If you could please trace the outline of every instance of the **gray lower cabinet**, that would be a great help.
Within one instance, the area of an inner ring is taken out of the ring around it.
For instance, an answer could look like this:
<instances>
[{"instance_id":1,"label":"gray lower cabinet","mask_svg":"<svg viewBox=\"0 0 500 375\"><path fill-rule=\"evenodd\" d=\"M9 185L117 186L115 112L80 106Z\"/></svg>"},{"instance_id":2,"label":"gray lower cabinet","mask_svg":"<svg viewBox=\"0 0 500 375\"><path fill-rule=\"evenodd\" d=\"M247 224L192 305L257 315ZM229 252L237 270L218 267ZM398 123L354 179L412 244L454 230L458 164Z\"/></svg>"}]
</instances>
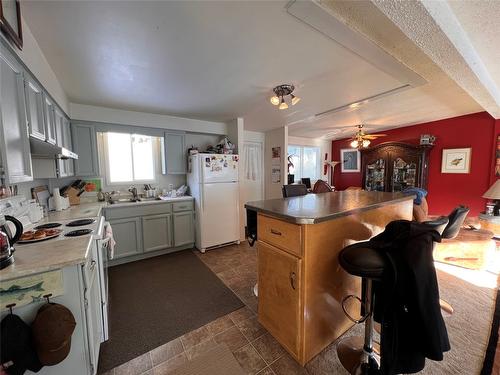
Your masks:
<instances>
[{"instance_id":1,"label":"gray lower cabinet","mask_svg":"<svg viewBox=\"0 0 500 375\"><path fill-rule=\"evenodd\" d=\"M136 217L131 218L117 219L109 221L113 230L113 235L116 241L114 258L118 259L142 253L142 246L141 219Z\"/></svg>"},{"instance_id":2,"label":"gray lower cabinet","mask_svg":"<svg viewBox=\"0 0 500 375\"><path fill-rule=\"evenodd\" d=\"M32 167L26 113L26 104L24 92L24 85L23 68L14 57L0 41L0 175L6 184L10 184L33 180L32 171Z\"/></svg>"},{"instance_id":3,"label":"gray lower cabinet","mask_svg":"<svg viewBox=\"0 0 500 375\"><path fill-rule=\"evenodd\" d=\"M74 161L74 174L78 176L99 176L99 166L98 162L96 130L94 125L75 123L71 123L71 131L73 151L78 155L78 159Z\"/></svg>"},{"instance_id":4,"label":"gray lower cabinet","mask_svg":"<svg viewBox=\"0 0 500 375\"><path fill-rule=\"evenodd\" d=\"M144 252L159 250L172 247L172 233L171 226L172 214L162 214L160 215L154 215L142 217L142 220Z\"/></svg>"},{"instance_id":5,"label":"gray lower cabinet","mask_svg":"<svg viewBox=\"0 0 500 375\"><path fill-rule=\"evenodd\" d=\"M105 211L106 218L112 226L114 238L116 242L114 259L119 261L112 261L111 265L132 261L152 256L156 252L162 254L188 248L195 243L194 228L194 206L192 200L185 200L178 202L164 202L155 204L107 207Z\"/></svg>"},{"instance_id":6,"label":"gray lower cabinet","mask_svg":"<svg viewBox=\"0 0 500 375\"><path fill-rule=\"evenodd\" d=\"M194 239L194 215L192 211L187 211L185 212L177 212L173 214L174 241L174 246L180 246L188 244L193 243Z\"/></svg>"}]
</instances>

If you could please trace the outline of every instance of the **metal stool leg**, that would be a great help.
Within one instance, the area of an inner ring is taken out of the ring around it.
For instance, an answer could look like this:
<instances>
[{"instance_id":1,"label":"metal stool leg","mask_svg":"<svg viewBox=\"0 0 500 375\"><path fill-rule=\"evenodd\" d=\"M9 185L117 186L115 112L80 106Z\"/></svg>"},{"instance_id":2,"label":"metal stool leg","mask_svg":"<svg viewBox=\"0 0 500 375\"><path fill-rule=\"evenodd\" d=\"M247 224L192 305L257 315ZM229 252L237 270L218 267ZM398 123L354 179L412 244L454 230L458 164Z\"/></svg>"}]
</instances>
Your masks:
<instances>
[{"instance_id":1,"label":"metal stool leg","mask_svg":"<svg viewBox=\"0 0 500 375\"><path fill-rule=\"evenodd\" d=\"M362 347L360 337L351 337L341 340L337 347L337 353L340 361L347 371L354 375L366 375L378 373L380 362L380 357L374 345L373 338L373 300L372 279L364 279L364 291L365 299L364 303L365 317L364 321L365 327L364 341Z\"/></svg>"}]
</instances>

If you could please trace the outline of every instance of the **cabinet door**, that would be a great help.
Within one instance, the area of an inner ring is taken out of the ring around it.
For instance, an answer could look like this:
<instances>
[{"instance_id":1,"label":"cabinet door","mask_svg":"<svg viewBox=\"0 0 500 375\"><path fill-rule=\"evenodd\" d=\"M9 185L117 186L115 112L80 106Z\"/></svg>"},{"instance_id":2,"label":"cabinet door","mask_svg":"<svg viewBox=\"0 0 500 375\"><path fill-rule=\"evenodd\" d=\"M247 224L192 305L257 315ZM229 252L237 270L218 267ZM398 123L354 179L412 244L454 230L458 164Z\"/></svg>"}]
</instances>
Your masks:
<instances>
[{"instance_id":1,"label":"cabinet door","mask_svg":"<svg viewBox=\"0 0 500 375\"><path fill-rule=\"evenodd\" d=\"M62 124L63 142L62 146L69 150L73 150L72 143L71 132L70 121L67 117L63 116L62 120Z\"/></svg>"},{"instance_id":2,"label":"cabinet door","mask_svg":"<svg viewBox=\"0 0 500 375\"><path fill-rule=\"evenodd\" d=\"M301 260L296 257L259 240L258 244L259 292L259 303L258 307L259 319L263 326L267 329L291 352L298 356L301 331Z\"/></svg>"},{"instance_id":3,"label":"cabinet door","mask_svg":"<svg viewBox=\"0 0 500 375\"><path fill-rule=\"evenodd\" d=\"M159 215L154 215L142 217L142 227L144 248L144 252L159 250L172 247L171 222L172 214L163 214Z\"/></svg>"},{"instance_id":4,"label":"cabinet door","mask_svg":"<svg viewBox=\"0 0 500 375\"><path fill-rule=\"evenodd\" d=\"M188 211L184 212L180 212L174 213L173 225L174 231L174 246L179 246L194 243L194 216L192 211Z\"/></svg>"},{"instance_id":5,"label":"cabinet door","mask_svg":"<svg viewBox=\"0 0 500 375\"><path fill-rule=\"evenodd\" d=\"M63 120L64 116L62 112L56 107L54 109L54 120L56 132L56 144L61 147L64 147L65 140L64 137L65 136L64 129L64 125Z\"/></svg>"},{"instance_id":6,"label":"cabinet door","mask_svg":"<svg viewBox=\"0 0 500 375\"><path fill-rule=\"evenodd\" d=\"M169 133L165 133L164 150L164 160L163 160L165 167L163 171L164 174L186 174L186 168L187 160L185 142L185 134Z\"/></svg>"},{"instance_id":7,"label":"cabinet door","mask_svg":"<svg viewBox=\"0 0 500 375\"><path fill-rule=\"evenodd\" d=\"M24 91L24 81L22 68L15 60L8 50L0 43L0 145L0 174L3 173L6 184L18 183L32 180L32 168L29 142L28 129L26 118L26 105Z\"/></svg>"},{"instance_id":8,"label":"cabinet door","mask_svg":"<svg viewBox=\"0 0 500 375\"><path fill-rule=\"evenodd\" d=\"M46 141L52 144L56 144L57 140L56 131L55 112L54 114L55 106L51 99L44 93L43 98L44 117L46 137Z\"/></svg>"},{"instance_id":9,"label":"cabinet door","mask_svg":"<svg viewBox=\"0 0 500 375\"><path fill-rule=\"evenodd\" d=\"M140 218L129 218L125 219L110 220L109 221L113 229L113 235L116 242L114 259L116 259L138 254L142 253L141 228L141 222Z\"/></svg>"},{"instance_id":10,"label":"cabinet door","mask_svg":"<svg viewBox=\"0 0 500 375\"><path fill-rule=\"evenodd\" d=\"M78 159L74 161L75 169L75 175L80 176L95 176L99 175L99 170L97 154L97 143L95 127L93 125L73 123L71 125L71 131L73 151L78 155Z\"/></svg>"},{"instance_id":11,"label":"cabinet door","mask_svg":"<svg viewBox=\"0 0 500 375\"><path fill-rule=\"evenodd\" d=\"M29 127L29 135L43 141L45 141L46 137L44 121L43 104L43 92L40 86L28 75L25 82L25 93L27 109L27 119Z\"/></svg>"}]
</instances>

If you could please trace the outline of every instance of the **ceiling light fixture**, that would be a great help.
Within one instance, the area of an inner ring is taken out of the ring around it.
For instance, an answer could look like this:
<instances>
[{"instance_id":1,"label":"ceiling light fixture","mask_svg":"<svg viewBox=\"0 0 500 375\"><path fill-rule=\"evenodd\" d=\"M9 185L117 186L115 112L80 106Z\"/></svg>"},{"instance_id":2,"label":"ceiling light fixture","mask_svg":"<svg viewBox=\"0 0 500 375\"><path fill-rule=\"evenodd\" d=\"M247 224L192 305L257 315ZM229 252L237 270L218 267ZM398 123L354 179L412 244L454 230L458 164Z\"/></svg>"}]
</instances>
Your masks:
<instances>
[{"instance_id":1,"label":"ceiling light fixture","mask_svg":"<svg viewBox=\"0 0 500 375\"><path fill-rule=\"evenodd\" d=\"M363 129L363 124L361 124L357 126L357 131L353 137L351 139L350 146L353 148L361 149L366 148L371 144L371 140L377 139L378 137L382 137L387 135L385 134L366 134Z\"/></svg>"},{"instance_id":2,"label":"ceiling light fixture","mask_svg":"<svg viewBox=\"0 0 500 375\"><path fill-rule=\"evenodd\" d=\"M277 86L273 89L274 95L270 99L271 104L278 106L279 109L282 110L289 108L288 104L285 101L285 97L290 97L290 102L292 106L298 103L301 99L297 96L292 94L295 88L293 85L285 84Z\"/></svg>"}]
</instances>

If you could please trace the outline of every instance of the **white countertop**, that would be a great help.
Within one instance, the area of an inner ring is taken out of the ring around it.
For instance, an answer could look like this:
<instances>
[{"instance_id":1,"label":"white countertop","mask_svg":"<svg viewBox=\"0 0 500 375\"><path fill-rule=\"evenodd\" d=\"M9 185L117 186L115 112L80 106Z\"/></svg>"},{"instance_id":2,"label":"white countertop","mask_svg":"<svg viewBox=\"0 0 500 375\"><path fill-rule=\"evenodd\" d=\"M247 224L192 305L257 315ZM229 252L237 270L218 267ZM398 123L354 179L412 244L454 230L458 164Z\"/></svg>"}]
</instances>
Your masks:
<instances>
[{"instance_id":1,"label":"white countertop","mask_svg":"<svg viewBox=\"0 0 500 375\"><path fill-rule=\"evenodd\" d=\"M14 263L0 271L0 280L4 281L33 274L45 272L84 263L88 255L94 236L92 235L68 238L62 237L55 240L49 240L31 244L15 244ZM35 224L34 226L50 222L66 221L83 218L97 218L102 215L102 208L106 209L118 207L134 207L140 205L160 204L193 200L192 196L182 196L184 197L170 198L166 200L150 200L135 202L129 202L110 204L103 202L83 203L59 212L51 211L48 216ZM25 227L26 231L31 227Z\"/></svg>"}]
</instances>

